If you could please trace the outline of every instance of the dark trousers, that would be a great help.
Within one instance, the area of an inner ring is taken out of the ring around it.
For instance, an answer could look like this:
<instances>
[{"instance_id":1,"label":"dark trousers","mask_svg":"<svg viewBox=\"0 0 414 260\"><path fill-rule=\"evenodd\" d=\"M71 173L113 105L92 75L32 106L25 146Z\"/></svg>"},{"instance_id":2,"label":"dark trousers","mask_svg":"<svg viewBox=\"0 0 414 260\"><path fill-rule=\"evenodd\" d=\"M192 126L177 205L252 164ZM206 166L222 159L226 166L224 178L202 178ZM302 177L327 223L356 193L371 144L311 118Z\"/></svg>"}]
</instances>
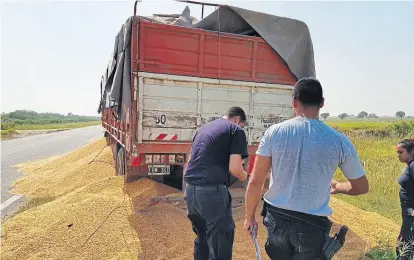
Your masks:
<instances>
[{"instance_id":1,"label":"dark trousers","mask_svg":"<svg viewBox=\"0 0 414 260\"><path fill-rule=\"evenodd\" d=\"M301 216L301 218L318 218L318 222L326 223L326 226L322 226L318 227L295 217L279 213L272 210L265 210L263 222L268 231L268 238L265 245L266 252L271 259L284 260L311 260L322 259L323 246L329 234L330 227L331 223L327 218L314 216L305 217Z\"/></svg>"},{"instance_id":2,"label":"dark trousers","mask_svg":"<svg viewBox=\"0 0 414 260\"><path fill-rule=\"evenodd\" d=\"M225 185L207 187L193 186L186 184L186 197L188 212L188 217L192 224L193 230L197 236L194 243L194 260L228 260L232 259L232 250L233 246L235 225L232 217L231 196Z\"/></svg>"},{"instance_id":3,"label":"dark trousers","mask_svg":"<svg viewBox=\"0 0 414 260\"><path fill-rule=\"evenodd\" d=\"M403 215L402 218L402 224L399 236L398 237L399 241L396 249L397 257L398 260L409 260L413 259L414 255L414 218L413 216Z\"/></svg>"}]
</instances>

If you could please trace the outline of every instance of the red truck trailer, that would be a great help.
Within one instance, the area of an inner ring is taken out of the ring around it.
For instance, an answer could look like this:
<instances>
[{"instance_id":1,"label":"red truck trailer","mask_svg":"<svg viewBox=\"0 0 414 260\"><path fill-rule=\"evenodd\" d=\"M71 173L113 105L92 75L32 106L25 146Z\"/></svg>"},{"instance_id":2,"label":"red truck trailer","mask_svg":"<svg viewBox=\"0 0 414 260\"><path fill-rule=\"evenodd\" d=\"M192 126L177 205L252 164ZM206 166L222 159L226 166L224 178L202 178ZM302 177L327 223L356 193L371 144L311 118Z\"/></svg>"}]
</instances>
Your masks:
<instances>
[{"instance_id":1,"label":"red truck trailer","mask_svg":"<svg viewBox=\"0 0 414 260\"><path fill-rule=\"evenodd\" d=\"M245 129L249 147L249 157L247 161L251 171L257 146L264 132L269 126L292 117L291 99L293 86L300 77L315 77L313 49L309 30L305 23L297 20L260 13L231 6L220 6L207 17L197 22L190 16L188 6L181 15L155 15L151 17L133 16L127 19L116 36L114 50L106 70L101 79L101 101L99 106L107 144L112 147L117 175L126 175L127 182L143 177L149 177L177 188L182 188L183 169L189 154L193 137L199 127L206 123L221 117L228 108L235 105L242 107L246 112L248 119L248 125Z\"/></svg>"}]
</instances>

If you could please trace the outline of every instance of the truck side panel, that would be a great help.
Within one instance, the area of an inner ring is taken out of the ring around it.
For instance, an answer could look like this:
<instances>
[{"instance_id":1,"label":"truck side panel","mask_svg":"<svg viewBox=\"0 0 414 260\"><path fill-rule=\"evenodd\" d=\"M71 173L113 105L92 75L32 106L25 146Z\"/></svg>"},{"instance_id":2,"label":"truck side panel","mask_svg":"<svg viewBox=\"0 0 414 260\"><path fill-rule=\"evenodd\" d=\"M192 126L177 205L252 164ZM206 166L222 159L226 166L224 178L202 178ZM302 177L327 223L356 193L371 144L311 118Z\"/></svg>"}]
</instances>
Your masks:
<instances>
[{"instance_id":1,"label":"truck side panel","mask_svg":"<svg viewBox=\"0 0 414 260\"><path fill-rule=\"evenodd\" d=\"M223 33L218 34L214 32L205 30L160 24L151 23L140 21L139 26L139 60L135 62L140 64L138 71L200 77L256 82L275 83L292 85L296 83L296 78L291 72L283 59L260 37L256 37Z\"/></svg>"}]
</instances>

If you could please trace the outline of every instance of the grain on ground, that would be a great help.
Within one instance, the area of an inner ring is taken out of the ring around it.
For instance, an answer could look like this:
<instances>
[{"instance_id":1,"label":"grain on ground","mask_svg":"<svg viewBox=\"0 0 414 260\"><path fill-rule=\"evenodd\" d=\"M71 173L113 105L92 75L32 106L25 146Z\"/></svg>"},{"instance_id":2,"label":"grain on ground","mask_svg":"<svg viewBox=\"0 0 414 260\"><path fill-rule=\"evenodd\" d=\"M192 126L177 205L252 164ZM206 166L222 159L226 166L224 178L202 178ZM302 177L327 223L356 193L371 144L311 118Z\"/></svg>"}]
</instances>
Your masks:
<instances>
[{"instance_id":1,"label":"grain on ground","mask_svg":"<svg viewBox=\"0 0 414 260\"><path fill-rule=\"evenodd\" d=\"M186 216L186 211L165 203L150 204L151 197L162 196L181 197L182 193L178 190L148 179L142 179L123 186L123 177L114 177L113 162L110 149L106 148L91 165L89 163L104 145L105 141L99 141L77 150L70 154L47 160L27 164L22 166L24 178L16 184L16 190L33 197L55 197L53 201L21 213L3 225L3 254L20 259L30 256L34 259L41 258L71 258L92 259L96 258L149 259L192 259L193 246L195 235ZM350 212L347 204L336 203L333 199L334 221L345 223L364 237L361 231L363 228L378 231L377 227L368 223L377 216L368 213L365 217L357 217L366 213L358 208ZM236 233L234 245L234 259L255 259L253 243L243 232L244 205L233 212L236 225ZM337 259L351 259L361 252L349 247L365 244L351 231L347 237L347 243L337 256ZM112 214L95 235L87 244L87 250L79 247L114 208L118 207L123 200L123 189L126 193L126 201ZM263 258L267 257L263 247L266 239L265 227L260 223L259 237ZM233 189L232 193L235 197L244 195L244 189ZM381 226L380 232L389 233L386 224ZM257 221L262 221L258 208ZM372 232L369 238L376 239Z\"/></svg>"},{"instance_id":2,"label":"grain on ground","mask_svg":"<svg viewBox=\"0 0 414 260\"><path fill-rule=\"evenodd\" d=\"M132 214L129 199L126 197L124 202L123 185L123 177L110 177L76 190L53 201L28 210L17 215L3 224L2 229L3 236L2 243L2 253L5 259L107 259L111 258L136 259L140 249L140 244L137 234L130 224L128 216ZM102 225L84 246L88 238L102 223ZM113 214L109 215L114 208Z\"/></svg>"},{"instance_id":3,"label":"grain on ground","mask_svg":"<svg viewBox=\"0 0 414 260\"><path fill-rule=\"evenodd\" d=\"M103 178L114 175L113 162L110 148L106 147L99 155L99 153L105 145L105 140L101 140L85 146L65 155L57 156L48 159L35 162L31 162L18 165L19 170L23 172L23 177L13 184L12 193L24 194L27 198L37 198L41 197L54 198L61 196L84 186L100 180Z\"/></svg>"}]
</instances>

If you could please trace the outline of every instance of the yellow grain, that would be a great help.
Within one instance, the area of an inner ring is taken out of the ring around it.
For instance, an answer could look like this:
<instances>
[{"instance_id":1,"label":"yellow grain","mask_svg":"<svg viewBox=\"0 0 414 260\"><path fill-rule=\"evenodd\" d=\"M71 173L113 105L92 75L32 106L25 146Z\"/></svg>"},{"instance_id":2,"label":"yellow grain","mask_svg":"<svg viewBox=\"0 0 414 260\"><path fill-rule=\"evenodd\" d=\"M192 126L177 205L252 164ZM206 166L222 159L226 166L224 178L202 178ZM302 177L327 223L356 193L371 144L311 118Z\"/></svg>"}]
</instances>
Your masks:
<instances>
[{"instance_id":1,"label":"yellow grain","mask_svg":"<svg viewBox=\"0 0 414 260\"><path fill-rule=\"evenodd\" d=\"M101 154L91 163L93 159L105 145L105 140L100 140L68 154L41 161L18 165L24 175L14 186L14 191L32 199L52 197L51 201L23 212L8 220L2 225L2 256L6 259L158 259L192 259L194 241L195 235L187 218L186 211L167 203L150 204L152 197L161 196L179 197L183 196L181 191L148 179L143 179L124 185L123 176L115 177L111 152L109 148L105 148ZM377 214L363 211L347 203L333 198L331 202L334 212L332 219L337 222L346 224L372 247L386 239L394 239L398 226L393 222ZM253 243L242 231L244 212L244 205L232 212L237 226L232 259L255 259ZM346 245L338 256L354 257L360 253L350 248L364 243L351 232ZM263 257L267 257L263 247L266 240L266 232L263 225L259 225L259 239ZM244 196L244 189L233 189L233 196ZM91 234L97 230L96 234L83 246ZM260 223L262 219L257 213L257 219ZM105 219L112 210L112 215Z\"/></svg>"},{"instance_id":2,"label":"yellow grain","mask_svg":"<svg viewBox=\"0 0 414 260\"><path fill-rule=\"evenodd\" d=\"M105 145L105 140L100 140L67 154L36 162L31 162L17 165L18 169L23 172L23 177L14 184L12 188L13 193L23 194L29 198L50 197L55 198L66 194L86 185L96 182L106 177L114 175L113 162L110 148L108 147L91 163L90 163Z\"/></svg>"}]
</instances>

